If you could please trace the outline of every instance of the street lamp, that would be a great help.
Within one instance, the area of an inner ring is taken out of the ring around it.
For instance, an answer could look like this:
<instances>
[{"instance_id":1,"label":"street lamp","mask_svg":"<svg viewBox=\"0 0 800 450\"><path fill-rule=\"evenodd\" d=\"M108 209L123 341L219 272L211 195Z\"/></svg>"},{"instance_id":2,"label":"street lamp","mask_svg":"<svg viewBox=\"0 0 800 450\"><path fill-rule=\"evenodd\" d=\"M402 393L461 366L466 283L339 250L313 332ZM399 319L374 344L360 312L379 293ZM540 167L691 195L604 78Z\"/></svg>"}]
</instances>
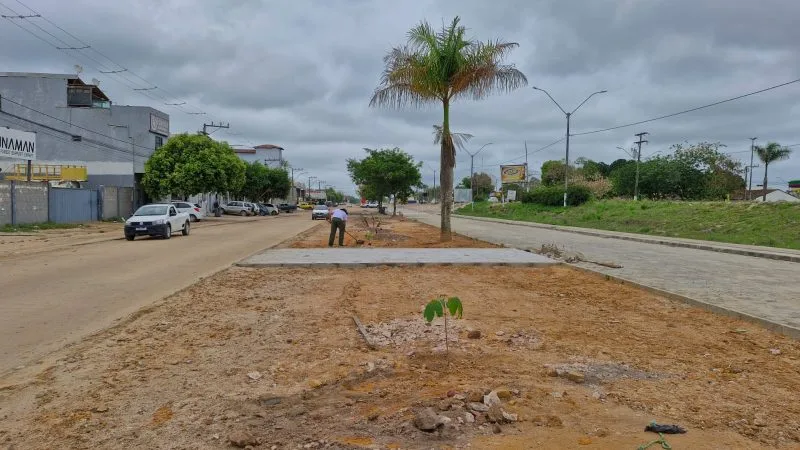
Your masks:
<instances>
[{"instance_id":1,"label":"street lamp","mask_svg":"<svg viewBox=\"0 0 800 450\"><path fill-rule=\"evenodd\" d=\"M532 88L545 93L552 101L566 116L566 144L565 167L565 178L564 187L563 206L567 207L568 170L569 166L569 151L570 129L570 117L594 95L608 92L605 90L595 92L590 95L574 109L570 112L566 112L546 90L534 86Z\"/></svg>"},{"instance_id":2,"label":"street lamp","mask_svg":"<svg viewBox=\"0 0 800 450\"><path fill-rule=\"evenodd\" d=\"M474 184L475 186L474 179L474 157L479 153L487 146L494 144L490 142L491 143L484 144L479 150L474 153L470 153L466 148L465 151L470 155L471 161L470 173L471 205L474 211L474 201L475 189Z\"/></svg>"}]
</instances>

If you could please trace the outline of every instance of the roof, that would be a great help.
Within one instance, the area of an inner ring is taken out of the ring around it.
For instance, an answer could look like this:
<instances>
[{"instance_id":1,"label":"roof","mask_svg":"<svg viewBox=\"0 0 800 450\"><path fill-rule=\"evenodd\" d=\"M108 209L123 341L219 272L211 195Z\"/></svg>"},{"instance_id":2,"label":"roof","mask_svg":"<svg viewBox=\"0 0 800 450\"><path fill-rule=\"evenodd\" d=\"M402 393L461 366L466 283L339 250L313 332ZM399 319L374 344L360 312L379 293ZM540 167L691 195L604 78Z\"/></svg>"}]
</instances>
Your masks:
<instances>
[{"instance_id":1,"label":"roof","mask_svg":"<svg viewBox=\"0 0 800 450\"><path fill-rule=\"evenodd\" d=\"M235 154L236 153L245 154L255 154L257 150L253 149L234 149Z\"/></svg>"},{"instance_id":2,"label":"roof","mask_svg":"<svg viewBox=\"0 0 800 450\"><path fill-rule=\"evenodd\" d=\"M43 73L14 72L0 72L0 77L14 77L37 78L67 79L73 78L77 78L77 74L65 74Z\"/></svg>"},{"instance_id":3,"label":"roof","mask_svg":"<svg viewBox=\"0 0 800 450\"><path fill-rule=\"evenodd\" d=\"M749 198L752 199L759 197L763 197L765 195L764 189L759 189L757 190L742 190L734 192L731 196L731 200L742 200L749 199L747 195L749 191ZM775 191L780 191L777 189L767 189L766 194L769 194Z\"/></svg>"},{"instance_id":4,"label":"roof","mask_svg":"<svg viewBox=\"0 0 800 450\"><path fill-rule=\"evenodd\" d=\"M263 144L253 147L256 149L274 149L285 150L281 147L276 145L270 144Z\"/></svg>"}]
</instances>

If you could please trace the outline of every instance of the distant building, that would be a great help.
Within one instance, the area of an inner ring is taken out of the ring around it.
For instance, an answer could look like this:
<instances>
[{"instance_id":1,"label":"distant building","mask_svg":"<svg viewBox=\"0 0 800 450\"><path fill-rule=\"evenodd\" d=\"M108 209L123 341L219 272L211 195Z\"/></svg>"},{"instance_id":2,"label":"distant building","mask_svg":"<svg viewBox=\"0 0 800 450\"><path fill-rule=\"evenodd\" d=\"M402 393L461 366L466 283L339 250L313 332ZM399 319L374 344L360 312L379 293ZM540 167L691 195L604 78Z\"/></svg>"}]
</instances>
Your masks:
<instances>
[{"instance_id":1,"label":"distant building","mask_svg":"<svg viewBox=\"0 0 800 450\"><path fill-rule=\"evenodd\" d=\"M800 198L794 196L778 189L766 189L766 202L779 202L783 201L790 202L800 202ZM765 189L758 189L760 190L740 191L731 196L731 200L746 200L748 199L759 202L764 201L764 197Z\"/></svg>"},{"instance_id":2,"label":"distant building","mask_svg":"<svg viewBox=\"0 0 800 450\"><path fill-rule=\"evenodd\" d=\"M283 158L283 148L279 146L271 144L264 144L249 148L235 148L234 151L242 160L249 162L259 162L270 167L275 168L282 167L284 159Z\"/></svg>"},{"instance_id":3,"label":"distant building","mask_svg":"<svg viewBox=\"0 0 800 450\"><path fill-rule=\"evenodd\" d=\"M86 166L89 185L138 186L144 171L144 163L154 151L164 143L170 135L169 114L149 107L115 105L95 82L89 85L76 75L64 74L0 72L0 125L36 133L37 165L60 166ZM0 167L5 173L22 161L0 158ZM139 199L144 200L143 192L139 189Z\"/></svg>"}]
</instances>

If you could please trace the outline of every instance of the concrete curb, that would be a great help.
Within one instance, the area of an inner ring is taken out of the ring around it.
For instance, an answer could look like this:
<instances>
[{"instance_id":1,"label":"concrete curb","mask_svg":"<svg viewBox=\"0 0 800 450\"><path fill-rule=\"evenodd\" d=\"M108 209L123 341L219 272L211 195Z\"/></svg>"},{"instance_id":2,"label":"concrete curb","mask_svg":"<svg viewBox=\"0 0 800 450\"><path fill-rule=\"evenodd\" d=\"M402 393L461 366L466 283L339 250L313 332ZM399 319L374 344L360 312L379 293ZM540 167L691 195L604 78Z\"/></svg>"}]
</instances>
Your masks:
<instances>
[{"instance_id":1,"label":"concrete curb","mask_svg":"<svg viewBox=\"0 0 800 450\"><path fill-rule=\"evenodd\" d=\"M470 216L458 214L452 215L461 219L498 223L567 232L597 237L630 241L701 250L778 260L800 263L800 255L795 255L775 252L734 248L698 242L687 242L664 240L655 237L641 236L635 236L627 234L617 234L613 232L599 232L588 229L579 229L572 227L509 220Z\"/></svg>"},{"instance_id":2,"label":"concrete curb","mask_svg":"<svg viewBox=\"0 0 800 450\"><path fill-rule=\"evenodd\" d=\"M234 264L235 266L253 268L307 268L312 269L323 268L345 268L350 269L357 268L380 267L448 267L452 266L489 267L501 266L504 267L526 267L530 268L559 266L564 264L559 262L531 262L527 263L523 262L497 263L449 262L387 262L353 263L307 263L303 264L299 263L248 263L243 261Z\"/></svg>"},{"instance_id":3,"label":"concrete curb","mask_svg":"<svg viewBox=\"0 0 800 450\"><path fill-rule=\"evenodd\" d=\"M648 292L674 300L718 314L742 320L756 324L770 331L782 334L795 339L800 339L800 329L770 321L765 319L735 310L697 300L683 295L641 284L622 277L611 275L598 271L570 264L568 266L577 270L625 285L629 285Z\"/></svg>"}]
</instances>

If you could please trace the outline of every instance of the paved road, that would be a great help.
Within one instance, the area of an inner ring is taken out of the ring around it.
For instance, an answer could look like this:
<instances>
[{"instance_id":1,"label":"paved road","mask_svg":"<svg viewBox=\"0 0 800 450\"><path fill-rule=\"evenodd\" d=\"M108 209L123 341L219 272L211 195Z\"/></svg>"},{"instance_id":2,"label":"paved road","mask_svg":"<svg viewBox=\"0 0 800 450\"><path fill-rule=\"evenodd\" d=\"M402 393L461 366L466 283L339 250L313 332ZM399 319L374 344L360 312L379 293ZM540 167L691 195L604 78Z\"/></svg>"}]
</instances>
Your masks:
<instances>
[{"instance_id":1,"label":"paved road","mask_svg":"<svg viewBox=\"0 0 800 450\"><path fill-rule=\"evenodd\" d=\"M475 238L518 248L540 248L544 244L554 244L568 251L576 251L595 261L612 261L624 266L619 270L586 263L578 264L598 271L614 275L645 285L665 290L781 324L800 329L800 263L781 261L701 250L582 235L573 233L452 217L453 231ZM419 208L406 207L403 214L439 227L440 216L421 212Z\"/></svg>"},{"instance_id":2,"label":"paved road","mask_svg":"<svg viewBox=\"0 0 800 450\"><path fill-rule=\"evenodd\" d=\"M35 360L43 355L92 332L107 327L119 319L235 262L318 224L309 220L306 213L254 219L236 219L214 223L197 223L188 237L176 235L170 240L140 238L133 242L114 240L59 249L53 252L3 259L0 274L0 373Z\"/></svg>"}]
</instances>

